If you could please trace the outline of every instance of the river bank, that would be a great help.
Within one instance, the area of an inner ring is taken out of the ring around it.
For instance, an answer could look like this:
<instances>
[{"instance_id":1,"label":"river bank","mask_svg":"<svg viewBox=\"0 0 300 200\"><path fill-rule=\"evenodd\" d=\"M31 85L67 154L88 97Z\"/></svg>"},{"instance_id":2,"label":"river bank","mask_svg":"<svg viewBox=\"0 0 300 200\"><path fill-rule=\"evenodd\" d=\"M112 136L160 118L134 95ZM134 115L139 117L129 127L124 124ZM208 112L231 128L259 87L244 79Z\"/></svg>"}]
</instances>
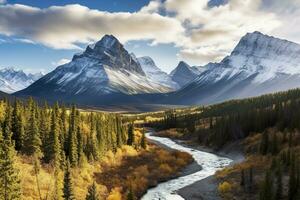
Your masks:
<instances>
[{"instance_id":1,"label":"river bank","mask_svg":"<svg viewBox=\"0 0 300 200\"><path fill-rule=\"evenodd\" d=\"M158 137L148 133L146 135L148 139L153 140L167 146L167 147L181 151L191 154L198 165L202 166L202 169L194 173L176 178L159 184L154 188L149 189L142 199L145 200L153 200L160 199L171 200L184 199L179 195L177 193L177 191L196 182L206 178L214 174L217 170L222 169L227 166L233 161L230 159L210 153L187 147L186 145L180 144L168 138Z\"/></svg>"},{"instance_id":2,"label":"river bank","mask_svg":"<svg viewBox=\"0 0 300 200\"><path fill-rule=\"evenodd\" d=\"M207 200L216 200L221 199L218 193L218 189L219 181L212 175L204 179L197 181L194 183L178 190L177 193L185 199L190 200L200 200L198 199ZM180 145L197 150L213 154L231 159L233 161L228 166L244 161L243 148L239 141L226 145L222 149L216 150L203 146L201 146L191 140L185 139L187 140L180 140L177 138L173 138L171 139ZM157 135L158 137L162 137L158 134ZM192 165L188 167L193 167Z\"/></svg>"},{"instance_id":3,"label":"river bank","mask_svg":"<svg viewBox=\"0 0 300 200\"><path fill-rule=\"evenodd\" d=\"M185 199L188 200L220 200L221 198L218 192L218 188L219 182L214 175L213 175L201 180L196 182L190 185L185 187L178 190L177 193ZM242 148L239 142L235 142L231 144L225 146L221 149L217 151L207 147L197 145L197 144L189 142L185 142L187 143L183 143L183 144L195 149L202 151L213 153L217 155L223 156L231 159L232 161L229 166L244 161L244 156L242 152Z\"/></svg>"}]
</instances>

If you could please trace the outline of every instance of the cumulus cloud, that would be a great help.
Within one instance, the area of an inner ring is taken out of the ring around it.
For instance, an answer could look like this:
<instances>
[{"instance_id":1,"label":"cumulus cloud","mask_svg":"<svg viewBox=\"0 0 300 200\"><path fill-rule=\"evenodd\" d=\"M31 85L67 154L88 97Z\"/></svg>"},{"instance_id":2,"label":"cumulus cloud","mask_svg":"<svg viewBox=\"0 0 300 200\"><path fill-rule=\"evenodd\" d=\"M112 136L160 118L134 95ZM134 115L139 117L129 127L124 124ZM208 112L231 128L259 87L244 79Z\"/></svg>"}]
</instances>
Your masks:
<instances>
[{"instance_id":1,"label":"cumulus cloud","mask_svg":"<svg viewBox=\"0 0 300 200\"><path fill-rule=\"evenodd\" d=\"M218 61L231 52L241 37L248 32L258 31L296 41L300 39L300 28L296 28L300 22L300 0L224 0L220 1L204 0L153 0L136 12L117 12L113 13L92 9L79 5L54 6L43 9L19 4L9 5L0 5L0 34L17 37L58 49L79 49L81 43L90 43L100 39L105 34L112 34L119 38L122 43L133 40L150 40L150 45L155 45L161 43L174 43L180 50L178 56L182 59L186 59L200 65L212 61ZM222 2L215 6L213 2Z\"/></svg>"},{"instance_id":2,"label":"cumulus cloud","mask_svg":"<svg viewBox=\"0 0 300 200\"><path fill-rule=\"evenodd\" d=\"M280 26L281 23L276 14L270 11L260 9L262 5L262 0L230 0L223 4L216 6L208 6L210 5L208 0L195 0L191 1L179 0L165 0L164 5L166 11L175 15L175 18L182 22L185 26L186 30L186 39L181 41L181 45L183 48L179 54L180 57L188 59L192 61L198 61L199 64L203 64L208 61L218 61L231 51L234 47L239 39L248 32L260 31L265 33L269 33Z\"/></svg>"},{"instance_id":3,"label":"cumulus cloud","mask_svg":"<svg viewBox=\"0 0 300 200\"><path fill-rule=\"evenodd\" d=\"M116 13L103 12L98 10L93 10L80 5L53 6L43 9L17 4L13 5L4 5L0 6L0 33L10 36L21 36L33 41L55 48L75 49L79 48L78 43L88 43L99 39L105 34L112 34L116 36L123 42L130 40L153 40L158 43L170 43L176 41L181 36L184 31L183 27L177 20L154 13L145 13L141 12L129 13L122 12Z\"/></svg>"}]
</instances>

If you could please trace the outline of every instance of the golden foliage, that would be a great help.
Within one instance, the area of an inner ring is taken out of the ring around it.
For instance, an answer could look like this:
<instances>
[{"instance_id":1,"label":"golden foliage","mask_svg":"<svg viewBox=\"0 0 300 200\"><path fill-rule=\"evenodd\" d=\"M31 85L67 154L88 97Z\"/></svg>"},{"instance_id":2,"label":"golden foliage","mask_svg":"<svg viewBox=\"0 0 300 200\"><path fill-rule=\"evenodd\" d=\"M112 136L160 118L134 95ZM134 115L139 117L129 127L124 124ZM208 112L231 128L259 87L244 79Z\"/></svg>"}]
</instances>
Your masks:
<instances>
[{"instance_id":1,"label":"golden foliage","mask_svg":"<svg viewBox=\"0 0 300 200\"><path fill-rule=\"evenodd\" d=\"M224 194L230 192L233 188L232 184L229 183L225 181L224 182L219 184L218 189L218 191L222 194Z\"/></svg>"},{"instance_id":2,"label":"golden foliage","mask_svg":"<svg viewBox=\"0 0 300 200\"><path fill-rule=\"evenodd\" d=\"M110 200L122 200L122 195L120 191L122 190L118 187L114 188L113 188L110 193L108 197L105 199Z\"/></svg>"}]
</instances>

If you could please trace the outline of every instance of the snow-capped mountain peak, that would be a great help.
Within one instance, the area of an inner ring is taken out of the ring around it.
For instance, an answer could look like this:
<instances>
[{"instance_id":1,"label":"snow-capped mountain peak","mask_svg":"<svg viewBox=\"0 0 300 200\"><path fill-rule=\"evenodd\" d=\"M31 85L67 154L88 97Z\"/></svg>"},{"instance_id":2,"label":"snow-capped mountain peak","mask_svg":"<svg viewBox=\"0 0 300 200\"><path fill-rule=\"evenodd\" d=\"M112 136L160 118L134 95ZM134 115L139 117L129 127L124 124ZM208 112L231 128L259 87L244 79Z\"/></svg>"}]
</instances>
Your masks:
<instances>
[{"instance_id":1,"label":"snow-capped mountain peak","mask_svg":"<svg viewBox=\"0 0 300 200\"><path fill-rule=\"evenodd\" d=\"M135 60L128 52L124 47L119 41L118 39L111 35L105 35L101 40L92 45L87 46L86 50L83 52L79 54L75 54L73 57L72 61L76 61L78 59L84 58L88 58L92 60L100 62L105 65L117 70L122 70L129 71L140 74L140 75L145 76L145 74L142 69L140 65Z\"/></svg>"},{"instance_id":2,"label":"snow-capped mountain peak","mask_svg":"<svg viewBox=\"0 0 300 200\"><path fill-rule=\"evenodd\" d=\"M69 101L76 99L79 99L85 102L90 100L99 103L104 97L121 95L128 96L136 94L155 93L162 93L170 91L170 88L166 86L150 80L146 75L135 56L129 53L119 41L113 35L105 35L102 39L93 45L89 45L84 52L74 55L72 61L66 64L59 66L53 71L49 73L29 87L17 93L17 95L27 95L55 99L63 99Z\"/></svg>"},{"instance_id":3,"label":"snow-capped mountain peak","mask_svg":"<svg viewBox=\"0 0 300 200\"><path fill-rule=\"evenodd\" d=\"M202 71L200 68L193 66L194 67L189 66L186 62L182 61L180 61L176 68L170 73L170 75L173 81L179 84L180 88L184 86L195 79Z\"/></svg>"},{"instance_id":4,"label":"snow-capped mountain peak","mask_svg":"<svg viewBox=\"0 0 300 200\"><path fill-rule=\"evenodd\" d=\"M4 68L0 69L0 90L7 93L12 93L21 90L25 88L43 76L42 75L41 73L32 74L32 73L27 74L23 71L21 70L17 70L11 67L6 67L8 68Z\"/></svg>"},{"instance_id":5,"label":"snow-capped mountain peak","mask_svg":"<svg viewBox=\"0 0 300 200\"><path fill-rule=\"evenodd\" d=\"M137 60L141 66L147 77L153 82L170 88L173 90L179 89L179 85L171 79L171 78L167 73L163 71L158 67L156 65L152 58L148 56L143 56L145 57L141 57L137 58Z\"/></svg>"},{"instance_id":6,"label":"snow-capped mountain peak","mask_svg":"<svg viewBox=\"0 0 300 200\"><path fill-rule=\"evenodd\" d=\"M197 94L188 101L199 103L210 103L223 101L227 99L238 98L242 98L291 89L300 86L300 45L292 42L263 34L259 32L247 33L239 42L230 55L226 57L219 63L211 63L204 67L207 69L202 73L192 82L180 91L178 91L180 98L185 99L185 95Z\"/></svg>"}]
</instances>

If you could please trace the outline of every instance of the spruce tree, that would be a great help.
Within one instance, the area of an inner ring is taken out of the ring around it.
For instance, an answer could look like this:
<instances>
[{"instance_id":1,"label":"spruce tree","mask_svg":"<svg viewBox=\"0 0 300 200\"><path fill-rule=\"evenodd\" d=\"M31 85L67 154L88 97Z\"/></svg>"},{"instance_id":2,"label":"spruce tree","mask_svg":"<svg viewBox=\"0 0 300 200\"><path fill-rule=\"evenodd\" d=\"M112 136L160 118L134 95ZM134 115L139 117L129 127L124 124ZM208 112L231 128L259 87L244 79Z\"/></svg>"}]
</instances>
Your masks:
<instances>
[{"instance_id":1,"label":"spruce tree","mask_svg":"<svg viewBox=\"0 0 300 200\"><path fill-rule=\"evenodd\" d=\"M141 147L144 149L148 148L147 147L147 143L145 135L145 132L143 128L142 134L141 143Z\"/></svg>"},{"instance_id":2,"label":"spruce tree","mask_svg":"<svg viewBox=\"0 0 300 200\"><path fill-rule=\"evenodd\" d=\"M68 161L67 160L67 165L64 175L64 181L63 196L64 200L75 200L73 188L73 184L71 174L70 162Z\"/></svg>"},{"instance_id":3,"label":"spruce tree","mask_svg":"<svg viewBox=\"0 0 300 200\"><path fill-rule=\"evenodd\" d=\"M73 167L77 166L78 160L78 155L77 144L78 146L77 139L77 121L76 108L73 104L70 116L69 134L68 138L69 142L69 150L68 154L71 165Z\"/></svg>"},{"instance_id":4,"label":"spruce tree","mask_svg":"<svg viewBox=\"0 0 300 200\"><path fill-rule=\"evenodd\" d=\"M273 200L273 184L271 174L272 173L268 170L266 173L264 182L263 183L262 188L260 194L260 200Z\"/></svg>"},{"instance_id":5,"label":"spruce tree","mask_svg":"<svg viewBox=\"0 0 300 200\"><path fill-rule=\"evenodd\" d=\"M9 133L5 133L7 134L5 138L3 137L2 132L0 129L0 199L7 200L19 200L21 197L21 189L20 184L19 171L16 167L15 164L16 160L15 162L16 153L14 148L14 144L11 139L11 134Z\"/></svg>"},{"instance_id":6,"label":"spruce tree","mask_svg":"<svg viewBox=\"0 0 300 200\"><path fill-rule=\"evenodd\" d=\"M52 161L56 170L60 169L61 167L61 163L62 159L61 155L61 145L59 139L59 128L55 110L52 110L50 134L49 139L49 144L47 160L48 162Z\"/></svg>"},{"instance_id":7,"label":"spruce tree","mask_svg":"<svg viewBox=\"0 0 300 200\"><path fill-rule=\"evenodd\" d=\"M262 137L260 147L260 151L262 155L266 155L268 153L269 147L268 148L269 144L269 136L267 131L264 131Z\"/></svg>"},{"instance_id":8,"label":"spruce tree","mask_svg":"<svg viewBox=\"0 0 300 200\"><path fill-rule=\"evenodd\" d=\"M38 128L38 126L36 118L36 111L34 106L32 106L30 113L30 117L28 123L26 144L27 148L26 149L26 153L29 155L33 155L37 158L40 159L43 155L41 148L42 142L40 138L40 134Z\"/></svg>"},{"instance_id":9,"label":"spruce tree","mask_svg":"<svg viewBox=\"0 0 300 200\"><path fill-rule=\"evenodd\" d=\"M132 146L135 142L134 129L133 124L130 124L128 130L128 136L127 145L128 145Z\"/></svg>"},{"instance_id":10,"label":"spruce tree","mask_svg":"<svg viewBox=\"0 0 300 200\"><path fill-rule=\"evenodd\" d=\"M25 133L24 126L24 122L22 114L20 108L19 101L15 100L14 105L12 116L12 130L13 134L12 138L15 142L15 148L18 152L19 151L23 149Z\"/></svg>"},{"instance_id":11,"label":"spruce tree","mask_svg":"<svg viewBox=\"0 0 300 200\"><path fill-rule=\"evenodd\" d=\"M243 188L245 185L245 173L243 169L241 172L241 179L240 184Z\"/></svg>"},{"instance_id":12,"label":"spruce tree","mask_svg":"<svg viewBox=\"0 0 300 200\"><path fill-rule=\"evenodd\" d=\"M278 164L276 172L276 198L274 199L279 200L281 200L283 196L282 194L283 190L282 174L282 169L281 164L279 161Z\"/></svg>"},{"instance_id":13,"label":"spruce tree","mask_svg":"<svg viewBox=\"0 0 300 200\"><path fill-rule=\"evenodd\" d=\"M86 200L100 200L97 190L95 182L93 182L93 184L89 186L88 191L88 193L86 197Z\"/></svg>"}]
</instances>

